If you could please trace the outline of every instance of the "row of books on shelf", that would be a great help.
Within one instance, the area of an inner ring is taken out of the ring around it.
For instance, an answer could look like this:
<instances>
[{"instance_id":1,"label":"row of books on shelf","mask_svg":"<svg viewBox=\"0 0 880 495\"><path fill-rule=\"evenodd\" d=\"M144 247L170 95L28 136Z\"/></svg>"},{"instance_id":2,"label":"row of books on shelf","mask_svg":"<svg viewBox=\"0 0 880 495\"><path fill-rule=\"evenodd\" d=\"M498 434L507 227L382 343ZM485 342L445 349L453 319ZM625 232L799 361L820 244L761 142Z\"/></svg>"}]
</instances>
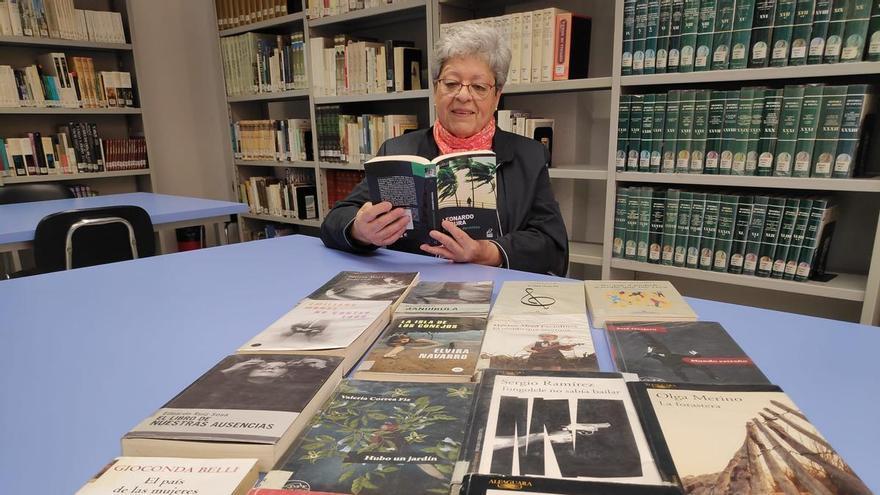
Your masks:
<instances>
[{"instance_id":1,"label":"row of books on shelf","mask_svg":"<svg viewBox=\"0 0 880 495\"><path fill-rule=\"evenodd\" d=\"M314 219L318 218L317 201L317 192L313 171L304 169L288 169L284 178L252 176L239 184L239 191L242 202L248 205L252 214L304 219Z\"/></svg>"},{"instance_id":2,"label":"row of books on shelf","mask_svg":"<svg viewBox=\"0 0 880 495\"><path fill-rule=\"evenodd\" d=\"M121 14L116 12L75 9L73 0L5 0L0 3L0 36L22 36L113 43L126 43L124 28Z\"/></svg>"},{"instance_id":3,"label":"row of books on shelf","mask_svg":"<svg viewBox=\"0 0 880 495\"><path fill-rule=\"evenodd\" d=\"M868 139L875 130L874 117L876 110L873 88L864 84L833 86L812 84L786 86L782 89L749 87L738 90L672 90L667 93L640 95L622 95L620 99L616 161L616 170L673 173L846 178L867 173Z\"/></svg>"},{"instance_id":4,"label":"row of books on shelf","mask_svg":"<svg viewBox=\"0 0 880 495\"><path fill-rule=\"evenodd\" d=\"M97 196L99 195L98 191L94 190L88 185L69 185L68 188L74 196L78 198L91 197Z\"/></svg>"},{"instance_id":5,"label":"row of books on shelf","mask_svg":"<svg viewBox=\"0 0 880 495\"><path fill-rule=\"evenodd\" d=\"M612 256L644 262L712 271L799 281L824 277L828 254L837 218L837 207L826 198L797 196L749 195L633 186L628 188L617 188Z\"/></svg>"},{"instance_id":6,"label":"row of books on shelf","mask_svg":"<svg viewBox=\"0 0 880 495\"><path fill-rule=\"evenodd\" d=\"M364 162L377 153L381 145L388 139L399 136L407 132L418 128L418 119L416 115L382 115L372 114L352 115L342 114L340 105L323 105L315 107L318 142L318 157L319 161L358 163Z\"/></svg>"},{"instance_id":7,"label":"row of books on shelf","mask_svg":"<svg viewBox=\"0 0 880 495\"><path fill-rule=\"evenodd\" d=\"M130 72L114 71L96 71L91 57L70 57L72 65L68 65L68 60L64 53L49 53L39 56L37 64L15 69L8 65L0 65L0 107L75 108L109 108L134 107L134 94Z\"/></svg>"},{"instance_id":8,"label":"row of books on shelf","mask_svg":"<svg viewBox=\"0 0 880 495\"><path fill-rule=\"evenodd\" d=\"M340 34L333 37L311 37L309 41L313 96L334 96L374 94L423 89L422 67L426 67L422 62L422 51L410 41L392 40L381 41Z\"/></svg>"},{"instance_id":9,"label":"row of books on shelf","mask_svg":"<svg viewBox=\"0 0 880 495\"><path fill-rule=\"evenodd\" d=\"M309 119L292 119L275 120L242 120L232 124L233 150L236 159L250 160L289 161L310 161L314 159L312 143L312 136L311 123Z\"/></svg>"},{"instance_id":10,"label":"row of books on shelf","mask_svg":"<svg viewBox=\"0 0 880 495\"><path fill-rule=\"evenodd\" d=\"M624 4L622 74L628 75L787 66L880 60L880 4L867 0L627 0Z\"/></svg>"},{"instance_id":11,"label":"row of books on shelf","mask_svg":"<svg viewBox=\"0 0 880 495\"><path fill-rule=\"evenodd\" d=\"M27 133L27 137L19 138L0 138L0 159L2 163L0 174L5 177L16 177L46 175L60 175L84 173L141 169L147 168L147 154L146 143L143 137L125 138L98 138L96 124L80 122L70 122L65 126L60 127L58 135L44 136L37 132Z\"/></svg>"},{"instance_id":12,"label":"row of books on shelf","mask_svg":"<svg viewBox=\"0 0 880 495\"><path fill-rule=\"evenodd\" d=\"M327 199L327 205L331 208L339 201L343 200L362 182L365 177L364 171L360 170L341 170L329 169L324 171L326 186L325 192Z\"/></svg>"},{"instance_id":13,"label":"row of books on shelf","mask_svg":"<svg viewBox=\"0 0 880 495\"><path fill-rule=\"evenodd\" d=\"M258 33L246 33L241 35L221 38L221 55L228 96L239 96L252 94L276 92L308 88L308 82L306 74L304 33L300 30L287 35L264 34Z\"/></svg>"},{"instance_id":14,"label":"row of books on shelf","mask_svg":"<svg viewBox=\"0 0 880 495\"><path fill-rule=\"evenodd\" d=\"M409 0L305 0L305 10L309 18L312 19L336 15L393 4L405 2Z\"/></svg>"},{"instance_id":15,"label":"row of books on shelf","mask_svg":"<svg viewBox=\"0 0 880 495\"><path fill-rule=\"evenodd\" d=\"M552 157L554 126L555 128L555 120L551 118L533 118L529 112L518 110L498 110L496 115L497 127L502 130L513 133L539 141L546 146Z\"/></svg>"},{"instance_id":16,"label":"row of books on shelf","mask_svg":"<svg viewBox=\"0 0 880 495\"><path fill-rule=\"evenodd\" d=\"M127 433L122 439L123 455L84 486L78 495L114 492L118 487L175 482L175 489L213 487L212 493L245 493L257 480L257 470L267 472L250 494L351 493L371 494L426 493L496 494L511 491L548 494L613 493L668 494L694 493L711 486L733 486L746 474L759 492L774 492L784 487L807 486L811 492L869 494L866 486L783 391L774 385L718 323L701 321L668 281L505 282L487 319L493 282L419 282L417 273L341 272ZM595 323L602 316L615 368L621 373L599 373L586 309ZM498 369L477 364L501 357ZM364 360L352 376L343 379L362 355Z\"/></svg>"},{"instance_id":17,"label":"row of books on shelf","mask_svg":"<svg viewBox=\"0 0 880 495\"><path fill-rule=\"evenodd\" d=\"M457 27L466 24L474 24L494 27L500 31L510 47L511 53L511 60L506 83L511 84L544 82L583 78L588 77L589 59L592 21L590 17L580 15L558 8L544 9L465 21L441 24L441 37L449 36Z\"/></svg>"},{"instance_id":18,"label":"row of books on shelf","mask_svg":"<svg viewBox=\"0 0 880 495\"><path fill-rule=\"evenodd\" d=\"M284 16L302 11L302 0L215 0L215 6L217 15L218 29L223 30Z\"/></svg>"}]
</instances>

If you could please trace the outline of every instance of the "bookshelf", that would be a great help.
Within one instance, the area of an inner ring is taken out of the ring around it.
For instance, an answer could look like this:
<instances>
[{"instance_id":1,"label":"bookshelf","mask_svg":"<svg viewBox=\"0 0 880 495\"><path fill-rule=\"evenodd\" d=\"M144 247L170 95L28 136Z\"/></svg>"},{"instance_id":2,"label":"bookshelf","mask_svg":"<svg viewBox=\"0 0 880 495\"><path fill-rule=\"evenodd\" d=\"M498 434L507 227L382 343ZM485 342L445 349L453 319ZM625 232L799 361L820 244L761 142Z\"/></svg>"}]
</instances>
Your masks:
<instances>
[{"instance_id":1,"label":"bookshelf","mask_svg":"<svg viewBox=\"0 0 880 495\"><path fill-rule=\"evenodd\" d=\"M71 71L75 70L71 57L87 57L92 59L95 71L122 71L131 73L134 107L104 108L12 107L0 107L0 137L23 137L29 132L39 132L44 137L56 136L58 127L72 121L95 123L99 138L106 139L136 137L144 137L143 113L140 106L131 21L131 0L77 0L76 9L120 12L127 43L9 35L0 36L0 58L3 64L18 68L35 64L39 55L54 52L64 53ZM86 185L95 193L102 195L138 191L152 191L155 181L147 152L148 168L125 170L108 170L97 172L0 177L0 185L56 182L74 185Z\"/></svg>"}]
</instances>

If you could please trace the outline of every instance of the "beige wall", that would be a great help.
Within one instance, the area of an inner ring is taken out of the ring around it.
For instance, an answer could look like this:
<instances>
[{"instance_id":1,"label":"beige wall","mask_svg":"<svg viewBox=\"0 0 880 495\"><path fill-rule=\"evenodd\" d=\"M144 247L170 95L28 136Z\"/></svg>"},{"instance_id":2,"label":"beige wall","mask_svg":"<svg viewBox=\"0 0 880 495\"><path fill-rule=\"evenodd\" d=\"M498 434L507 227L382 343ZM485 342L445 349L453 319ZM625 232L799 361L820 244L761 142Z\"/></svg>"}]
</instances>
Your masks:
<instances>
[{"instance_id":1,"label":"beige wall","mask_svg":"<svg viewBox=\"0 0 880 495\"><path fill-rule=\"evenodd\" d=\"M137 82L143 113L144 129L149 145L149 154L154 173L154 192L215 199L233 199L226 109L213 0L129 0L131 33L138 76Z\"/></svg>"}]
</instances>

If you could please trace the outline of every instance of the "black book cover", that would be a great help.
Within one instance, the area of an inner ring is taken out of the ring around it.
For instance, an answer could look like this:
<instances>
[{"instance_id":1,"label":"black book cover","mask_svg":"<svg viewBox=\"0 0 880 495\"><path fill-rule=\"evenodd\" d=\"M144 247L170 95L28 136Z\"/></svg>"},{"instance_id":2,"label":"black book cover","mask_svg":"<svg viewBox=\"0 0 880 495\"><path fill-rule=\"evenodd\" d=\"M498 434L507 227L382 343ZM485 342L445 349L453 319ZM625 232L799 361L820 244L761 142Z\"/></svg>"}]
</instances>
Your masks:
<instances>
[{"instance_id":1,"label":"black book cover","mask_svg":"<svg viewBox=\"0 0 880 495\"><path fill-rule=\"evenodd\" d=\"M469 474L464 477L461 489L460 495L499 495L504 492L527 493L542 495L681 495L681 490L675 486L660 486L642 485L602 482L580 482L573 491L569 483L558 480L533 477Z\"/></svg>"},{"instance_id":2,"label":"black book cover","mask_svg":"<svg viewBox=\"0 0 880 495\"><path fill-rule=\"evenodd\" d=\"M309 299L318 300L345 300L396 301L405 295L418 276L418 272L364 272L342 271L308 296Z\"/></svg>"},{"instance_id":3,"label":"black book cover","mask_svg":"<svg viewBox=\"0 0 880 495\"><path fill-rule=\"evenodd\" d=\"M589 70L589 59L592 22L591 17L571 15L571 36L568 79L574 79L587 78Z\"/></svg>"},{"instance_id":4,"label":"black book cover","mask_svg":"<svg viewBox=\"0 0 880 495\"><path fill-rule=\"evenodd\" d=\"M407 239L420 243L437 244L428 234L433 230L440 230L440 222L436 205L437 175L436 168L431 164L424 164L402 159L398 160L383 159L382 161L372 161L365 165L366 178L371 200L374 205L387 200L396 208L402 208L407 211L408 221L406 235Z\"/></svg>"}]
</instances>

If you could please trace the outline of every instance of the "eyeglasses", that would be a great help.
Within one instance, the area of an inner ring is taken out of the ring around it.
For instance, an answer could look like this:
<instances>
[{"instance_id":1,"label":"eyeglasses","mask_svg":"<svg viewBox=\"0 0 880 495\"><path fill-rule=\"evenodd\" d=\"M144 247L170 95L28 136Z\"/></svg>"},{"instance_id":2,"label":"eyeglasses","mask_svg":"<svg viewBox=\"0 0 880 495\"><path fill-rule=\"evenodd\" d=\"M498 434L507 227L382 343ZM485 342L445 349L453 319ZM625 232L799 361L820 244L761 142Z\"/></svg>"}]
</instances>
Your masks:
<instances>
[{"instance_id":1,"label":"eyeglasses","mask_svg":"<svg viewBox=\"0 0 880 495\"><path fill-rule=\"evenodd\" d=\"M457 96L462 89L467 87L472 97L477 100L481 100L487 98L495 87L494 85L483 83L477 83L465 84L460 81L452 79L438 79L436 83L441 93L448 96Z\"/></svg>"}]
</instances>

